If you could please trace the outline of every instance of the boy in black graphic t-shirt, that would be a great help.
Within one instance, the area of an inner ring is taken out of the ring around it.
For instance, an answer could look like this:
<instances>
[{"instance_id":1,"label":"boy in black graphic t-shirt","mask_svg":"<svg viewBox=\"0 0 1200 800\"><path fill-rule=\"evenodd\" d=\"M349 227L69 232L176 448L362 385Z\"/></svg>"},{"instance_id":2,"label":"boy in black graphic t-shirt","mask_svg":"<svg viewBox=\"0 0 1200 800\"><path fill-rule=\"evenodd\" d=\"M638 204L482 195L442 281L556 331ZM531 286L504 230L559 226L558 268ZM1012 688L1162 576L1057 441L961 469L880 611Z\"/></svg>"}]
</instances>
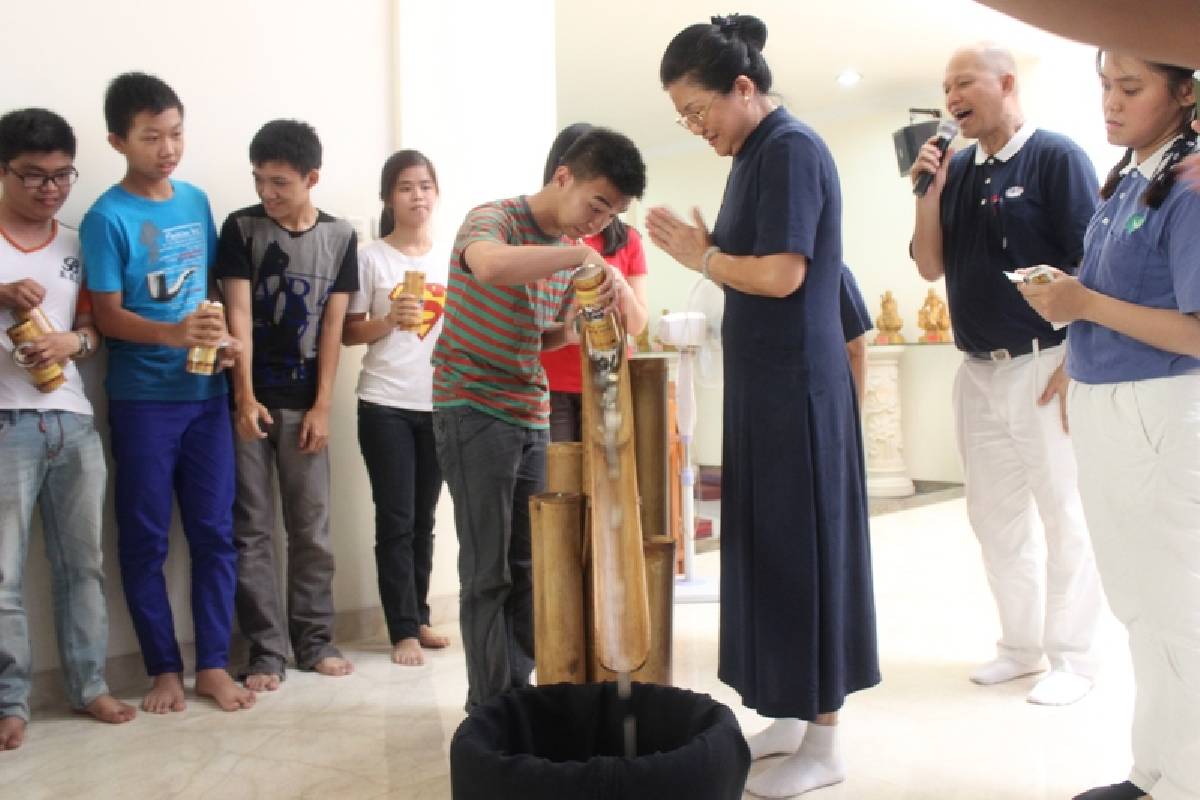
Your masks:
<instances>
[{"instance_id":1,"label":"boy in black graphic t-shirt","mask_svg":"<svg viewBox=\"0 0 1200 800\"><path fill-rule=\"evenodd\" d=\"M330 408L345 312L350 295L358 289L356 236L351 226L316 209L309 196L320 175L321 145L313 128L299 121L276 120L266 124L251 141L250 152L256 191L263 203L230 214L221 229L216 272L224 287L231 332L245 343L249 354L240 360L234 376L237 440L237 489L235 507L235 539L239 556L236 607L240 629L250 642L250 660L245 675L246 686L259 691L276 689L284 677L289 641L298 668L333 675L347 675L354 669L332 643L332 580L334 569L329 522L330 472L327 444ZM272 464L278 471L289 557L286 619L279 604L272 534L275 526L271 476Z\"/></svg>"}]
</instances>

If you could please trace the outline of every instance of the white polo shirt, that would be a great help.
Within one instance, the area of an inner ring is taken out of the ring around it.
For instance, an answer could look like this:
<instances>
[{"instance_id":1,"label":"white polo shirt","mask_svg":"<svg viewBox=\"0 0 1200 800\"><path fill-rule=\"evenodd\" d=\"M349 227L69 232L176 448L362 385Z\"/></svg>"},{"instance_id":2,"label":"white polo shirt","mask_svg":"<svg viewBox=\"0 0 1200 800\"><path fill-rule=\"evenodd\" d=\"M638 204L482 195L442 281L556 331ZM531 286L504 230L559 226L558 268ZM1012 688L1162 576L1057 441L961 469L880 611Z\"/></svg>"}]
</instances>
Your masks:
<instances>
[{"instance_id":1,"label":"white polo shirt","mask_svg":"<svg viewBox=\"0 0 1200 800\"><path fill-rule=\"evenodd\" d=\"M78 234L75 230L54 221L52 237L47 243L33 250L26 250L15 243L0 229L0 283L13 283L27 278L35 281L45 288L46 294L41 308L58 331L71 331L79 304L83 277ZM92 407L84 392L83 381L73 361L63 367L66 383L50 393L43 393L37 389L28 370L18 366L12 358L13 344L5 331L16 322L10 308L0 308L0 410L62 410L87 415L93 415ZM90 309L90 299L85 292L83 302Z\"/></svg>"}]
</instances>

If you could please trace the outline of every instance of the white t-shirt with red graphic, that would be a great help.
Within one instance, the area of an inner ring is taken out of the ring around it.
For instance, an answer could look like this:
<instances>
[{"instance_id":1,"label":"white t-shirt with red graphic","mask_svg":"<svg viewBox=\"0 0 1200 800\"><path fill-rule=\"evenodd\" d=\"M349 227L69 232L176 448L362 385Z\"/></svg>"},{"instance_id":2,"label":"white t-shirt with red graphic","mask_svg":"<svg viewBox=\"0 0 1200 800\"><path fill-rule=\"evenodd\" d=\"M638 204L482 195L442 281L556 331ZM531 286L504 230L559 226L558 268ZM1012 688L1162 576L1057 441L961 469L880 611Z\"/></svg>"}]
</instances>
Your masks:
<instances>
[{"instance_id":1,"label":"white t-shirt with red graphic","mask_svg":"<svg viewBox=\"0 0 1200 800\"><path fill-rule=\"evenodd\" d=\"M81 266L79 237L76 231L54 221L52 239L38 248L27 250L19 246L0 230L0 283L11 283L30 278L45 288L45 297L40 307L58 331L72 331L77 311L90 314L90 296L82 286L83 275ZM92 416L93 409L85 393L82 379L74 362L70 361L62 368L67 381L53 392L43 393L37 389L28 370L18 365L12 358L14 346L6 332L15 322L11 309L0 307L0 410L61 410Z\"/></svg>"},{"instance_id":2,"label":"white t-shirt with red graphic","mask_svg":"<svg viewBox=\"0 0 1200 800\"><path fill-rule=\"evenodd\" d=\"M418 257L406 256L384 240L376 240L359 249L359 291L351 297L348 309L349 314L368 313L371 318L384 317L390 309L389 293L404 280L404 271L419 270L425 272L424 316L420 330L416 332L394 330L369 346L363 361L357 389L358 398L375 404L421 411L432 411L432 368L430 360L434 345L442 329L449 261L449 249L435 246L425 255Z\"/></svg>"}]
</instances>

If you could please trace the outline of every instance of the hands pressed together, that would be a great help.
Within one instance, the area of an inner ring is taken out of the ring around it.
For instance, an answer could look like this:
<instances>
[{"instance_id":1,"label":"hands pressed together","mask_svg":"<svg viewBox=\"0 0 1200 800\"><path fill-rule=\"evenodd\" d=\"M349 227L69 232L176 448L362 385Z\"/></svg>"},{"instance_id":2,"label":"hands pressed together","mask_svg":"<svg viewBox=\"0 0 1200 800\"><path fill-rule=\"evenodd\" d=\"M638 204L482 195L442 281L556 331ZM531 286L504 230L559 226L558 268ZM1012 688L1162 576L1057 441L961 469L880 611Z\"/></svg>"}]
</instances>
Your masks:
<instances>
[{"instance_id":1,"label":"hands pressed together","mask_svg":"<svg viewBox=\"0 0 1200 800\"><path fill-rule=\"evenodd\" d=\"M712 244L712 237L697 207L692 209L692 224L688 223L670 209L662 206L650 209L647 215L647 228L652 242L682 265L697 272L701 271L704 253Z\"/></svg>"}]
</instances>

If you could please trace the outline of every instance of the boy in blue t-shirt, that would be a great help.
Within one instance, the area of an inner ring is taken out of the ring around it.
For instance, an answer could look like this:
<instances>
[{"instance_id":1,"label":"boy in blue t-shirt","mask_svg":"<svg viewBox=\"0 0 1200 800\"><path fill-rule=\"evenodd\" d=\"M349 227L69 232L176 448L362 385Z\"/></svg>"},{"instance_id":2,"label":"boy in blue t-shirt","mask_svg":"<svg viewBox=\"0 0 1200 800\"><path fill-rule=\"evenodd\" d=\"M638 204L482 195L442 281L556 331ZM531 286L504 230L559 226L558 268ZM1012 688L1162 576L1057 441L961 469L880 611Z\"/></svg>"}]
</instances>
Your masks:
<instances>
[{"instance_id":1,"label":"boy in blue t-shirt","mask_svg":"<svg viewBox=\"0 0 1200 800\"><path fill-rule=\"evenodd\" d=\"M104 98L109 143L128 160L126 176L94 202L80 225L81 244L96 321L109 346L108 390L119 556L126 599L153 686L142 703L148 713L184 710L183 664L176 637L162 568L167 555L173 494L177 499L192 561L192 604L196 646L196 694L212 697L225 711L253 706L254 693L238 686L226 672L238 559L232 540L233 446L224 375L194 375L185 370L189 346L222 346L222 367L240 347L228 333L221 313L196 308L209 294L216 247L215 228L206 195L195 187L169 178L184 152L183 107L173 89L155 76L127 72L112 81Z\"/></svg>"}]
</instances>

